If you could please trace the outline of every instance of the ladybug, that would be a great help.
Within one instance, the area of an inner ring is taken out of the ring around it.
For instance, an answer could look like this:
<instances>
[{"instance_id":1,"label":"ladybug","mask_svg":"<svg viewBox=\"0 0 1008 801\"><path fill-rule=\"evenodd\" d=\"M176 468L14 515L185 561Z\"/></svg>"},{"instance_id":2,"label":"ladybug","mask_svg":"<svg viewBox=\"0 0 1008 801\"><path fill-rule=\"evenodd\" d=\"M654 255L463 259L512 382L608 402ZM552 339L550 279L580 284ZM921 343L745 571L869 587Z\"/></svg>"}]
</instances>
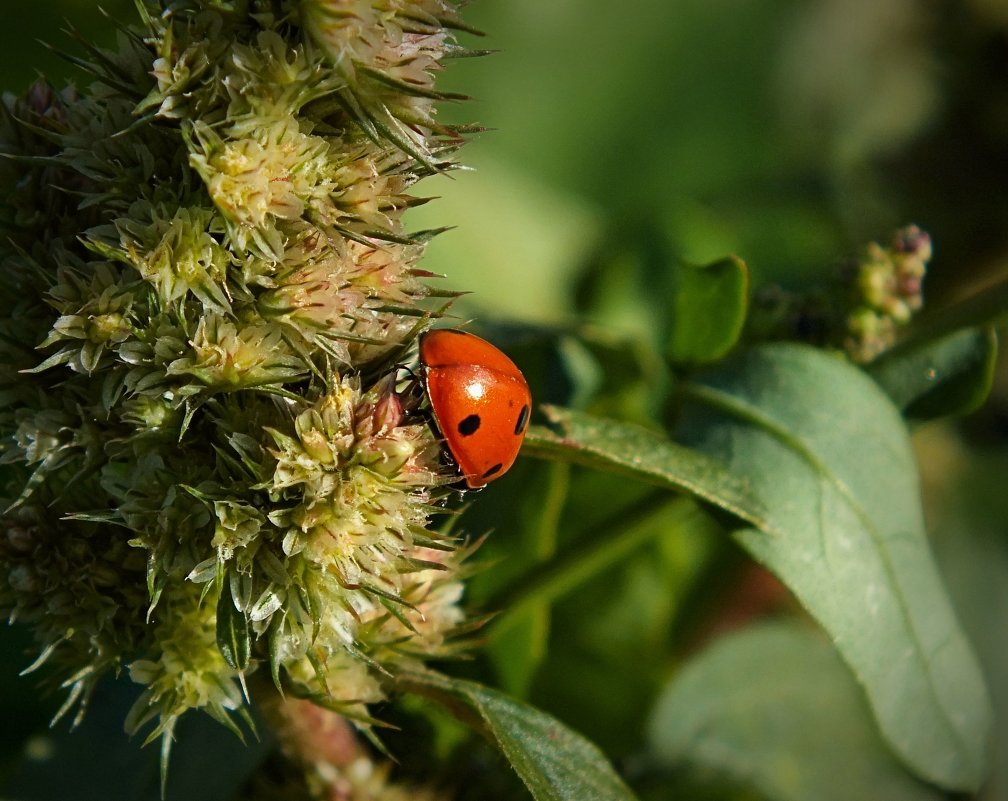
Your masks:
<instances>
[{"instance_id":1,"label":"ladybug","mask_svg":"<svg viewBox=\"0 0 1008 801\"><path fill-rule=\"evenodd\" d=\"M423 381L435 423L467 487L474 490L504 474L514 462L524 438L531 411L531 395L523 374L505 354L484 339L458 329L435 329L422 334L419 341L419 357L423 370Z\"/></svg>"}]
</instances>

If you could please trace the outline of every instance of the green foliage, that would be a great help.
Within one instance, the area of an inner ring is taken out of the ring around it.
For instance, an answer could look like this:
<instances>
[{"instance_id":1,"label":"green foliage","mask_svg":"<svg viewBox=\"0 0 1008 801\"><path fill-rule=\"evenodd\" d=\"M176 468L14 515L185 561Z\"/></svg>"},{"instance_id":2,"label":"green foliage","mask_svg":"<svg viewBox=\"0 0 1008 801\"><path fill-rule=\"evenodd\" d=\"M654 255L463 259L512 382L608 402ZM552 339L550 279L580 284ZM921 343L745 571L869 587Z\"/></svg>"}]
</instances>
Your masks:
<instances>
[{"instance_id":1,"label":"green foliage","mask_svg":"<svg viewBox=\"0 0 1008 801\"><path fill-rule=\"evenodd\" d=\"M717 772L757 788L765 797L787 801L804 801L812 797L829 801L874 797L897 801L938 801L943 793L911 777L888 752L875 729L856 681L824 638L798 623L765 624L728 636L700 654L668 686L658 700L648 727L649 756L657 770L668 771L684 766Z\"/></svg>"},{"instance_id":2,"label":"green foliage","mask_svg":"<svg viewBox=\"0 0 1008 801\"><path fill-rule=\"evenodd\" d=\"M1008 751L1004 576L1004 401L995 330L1008 315L1008 282L979 273L1008 253L1002 204L983 192L941 201L934 172L1005 182L990 63L1004 24L986 4L937 4L933 28L898 0L710 4L550 5L527 0L459 8L441 0L383 0L355 5L309 0L185 2L109 50L88 47L82 88L57 91L44 83L4 105L5 262L0 371L8 517L0 552L7 573L0 600L32 633L41 675L68 684L68 708L92 698L80 740L61 731L4 763L3 792L35 801L67 797L76 771L88 797L157 797L157 755L108 735L122 720L175 748L165 797L413 799L738 799L1001 799ZM458 497L407 381L384 381L447 299L523 367L537 407L519 463L484 492ZM449 170L462 135L478 129L449 104L472 93L495 132L471 151L478 174L439 183L437 204L408 194L418 179ZM221 740L182 713L195 708L234 728L249 698L265 743ZM475 54L450 34L486 28L495 58L469 61L432 81L442 59ZM23 723L8 739L28 737L22 682L11 681L0 697ZM119 670L142 686L110 704L99 678ZM961 98L926 67L938 49ZM435 286L430 267L474 292L463 297ZM379 29L410 44L389 59ZM92 742L113 767L96 769Z\"/></svg>"},{"instance_id":3,"label":"green foliage","mask_svg":"<svg viewBox=\"0 0 1008 801\"><path fill-rule=\"evenodd\" d=\"M745 264L735 256L705 265L678 264L670 271L673 286L670 301L672 307L668 314L671 320L672 329L667 348L668 359L675 364L692 365L713 362L725 356L737 342L746 319L749 296L749 277Z\"/></svg>"},{"instance_id":4,"label":"green foliage","mask_svg":"<svg viewBox=\"0 0 1008 801\"><path fill-rule=\"evenodd\" d=\"M927 544L912 451L899 415L872 381L840 358L790 344L757 348L706 377L690 393L699 409L687 411L681 429L698 447L724 459L732 469L748 477L757 495L771 511L768 527L738 533L743 546L781 578L826 630L864 687L884 737L897 754L922 775L947 788L976 790L986 774L986 751L990 728L989 700L979 668L944 592Z\"/></svg>"},{"instance_id":5,"label":"green foliage","mask_svg":"<svg viewBox=\"0 0 1008 801\"><path fill-rule=\"evenodd\" d=\"M527 436L529 454L617 472L695 497L727 511L759 527L768 528L766 513L758 498L752 495L747 484L724 468L720 462L706 458L702 453L682 447L658 434L638 426L595 417L582 413L546 406L540 409L551 423L552 429L532 429Z\"/></svg>"},{"instance_id":6,"label":"green foliage","mask_svg":"<svg viewBox=\"0 0 1008 801\"><path fill-rule=\"evenodd\" d=\"M399 682L406 687L429 695L452 707L461 701L463 714L476 715L478 723L506 756L533 796L538 801L630 801L634 796L596 747L549 715L491 689L472 682L449 679L435 673L402 675Z\"/></svg>"},{"instance_id":7,"label":"green foliage","mask_svg":"<svg viewBox=\"0 0 1008 801\"><path fill-rule=\"evenodd\" d=\"M871 363L869 373L887 393L895 404L909 417L915 419L929 419L946 415L968 413L981 405L990 393L995 373L997 354L997 337L992 329L968 328L931 341L919 342L909 341Z\"/></svg>"}]
</instances>

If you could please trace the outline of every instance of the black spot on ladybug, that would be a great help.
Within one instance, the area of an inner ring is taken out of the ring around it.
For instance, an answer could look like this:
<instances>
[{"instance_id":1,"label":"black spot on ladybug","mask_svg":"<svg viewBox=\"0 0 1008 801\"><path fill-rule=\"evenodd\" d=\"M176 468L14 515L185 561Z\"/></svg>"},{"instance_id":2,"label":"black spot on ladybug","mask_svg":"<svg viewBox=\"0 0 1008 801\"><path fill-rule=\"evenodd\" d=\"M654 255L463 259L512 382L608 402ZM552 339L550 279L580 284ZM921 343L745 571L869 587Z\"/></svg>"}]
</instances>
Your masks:
<instances>
[{"instance_id":1,"label":"black spot on ladybug","mask_svg":"<svg viewBox=\"0 0 1008 801\"><path fill-rule=\"evenodd\" d=\"M482 478L488 478L494 475L500 471L503 467L502 463L497 463L497 464L488 469L482 476Z\"/></svg>"},{"instance_id":2,"label":"black spot on ladybug","mask_svg":"<svg viewBox=\"0 0 1008 801\"><path fill-rule=\"evenodd\" d=\"M460 421L457 427L458 432L463 436L469 436L475 433L479 428L481 424L481 420L479 416L475 414L471 414Z\"/></svg>"},{"instance_id":3,"label":"black spot on ladybug","mask_svg":"<svg viewBox=\"0 0 1008 801\"><path fill-rule=\"evenodd\" d=\"M520 412L514 430L515 435L519 435L524 431L529 419L530 411L528 404L524 404Z\"/></svg>"}]
</instances>

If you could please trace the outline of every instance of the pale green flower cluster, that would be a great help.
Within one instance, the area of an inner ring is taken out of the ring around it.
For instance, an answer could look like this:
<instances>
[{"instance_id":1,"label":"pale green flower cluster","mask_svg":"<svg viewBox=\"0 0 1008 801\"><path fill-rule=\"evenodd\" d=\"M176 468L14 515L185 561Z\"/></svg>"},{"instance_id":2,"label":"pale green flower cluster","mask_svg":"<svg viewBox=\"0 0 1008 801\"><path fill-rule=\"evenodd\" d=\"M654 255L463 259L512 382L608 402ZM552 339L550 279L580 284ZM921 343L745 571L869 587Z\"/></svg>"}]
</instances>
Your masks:
<instances>
[{"instance_id":1,"label":"pale green flower cluster","mask_svg":"<svg viewBox=\"0 0 1008 801\"><path fill-rule=\"evenodd\" d=\"M857 265L854 285L855 303L847 318L848 335L845 344L848 353L855 361L866 362L877 356L895 342L899 327L907 324L915 312L923 307L922 285L932 253L931 237L915 225L895 231L888 247L873 243L869 244Z\"/></svg>"},{"instance_id":2,"label":"pale green flower cluster","mask_svg":"<svg viewBox=\"0 0 1008 801\"><path fill-rule=\"evenodd\" d=\"M908 225L893 232L887 245L870 242L859 256L842 264L834 281L827 287L817 287L802 291L790 291L774 286L767 287L756 294L748 323L750 337L754 339L785 339L809 342L817 346L842 349L851 360L858 363L870 362L895 344L902 329L924 305L923 285L932 252L930 235L915 225Z\"/></svg>"},{"instance_id":3,"label":"pale green flower cluster","mask_svg":"<svg viewBox=\"0 0 1008 801\"><path fill-rule=\"evenodd\" d=\"M452 476L427 425L396 394L395 365L449 294L432 290L417 265L430 232L409 235L401 215L418 200L406 193L419 178L447 169L465 130L436 124L434 76L445 56L464 55L451 32L464 29L455 6L444 0L165 0L140 4L143 27L123 29L117 52L90 51L90 86L58 92L41 81L22 97L4 97L0 131L0 428L4 466L4 523L0 543L0 608L34 630L48 672L81 705L103 674L123 670L145 688L127 723L168 738L182 713L199 708L230 726L244 713L250 673L271 676L278 688L368 722L368 704L384 698L381 675L414 660L451 653L467 625L460 607L460 564L468 551L431 524Z\"/></svg>"}]
</instances>

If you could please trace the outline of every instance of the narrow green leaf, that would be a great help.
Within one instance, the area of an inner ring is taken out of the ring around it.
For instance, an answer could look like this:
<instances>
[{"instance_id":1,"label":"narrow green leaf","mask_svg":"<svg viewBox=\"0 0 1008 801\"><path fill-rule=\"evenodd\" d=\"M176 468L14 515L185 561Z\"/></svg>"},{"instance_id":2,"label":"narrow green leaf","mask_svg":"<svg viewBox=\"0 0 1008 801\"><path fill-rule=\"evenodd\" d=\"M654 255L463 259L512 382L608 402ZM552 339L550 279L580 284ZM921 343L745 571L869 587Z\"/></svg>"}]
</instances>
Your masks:
<instances>
[{"instance_id":1,"label":"narrow green leaf","mask_svg":"<svg viewBox=\"0 0 1008 801\"><path fill-rule=\"evenodd\" d=\"M248 619L244 613L236 607L229 586L229 582L225 581L219 595L216 613L216 636L218 648L229 666L233 669L241 671L247 668L250 656L251 644Z\"/></svg>"},{"instance_id":2,"label":"narrow green leaf","mask_svg":"<svg viewBox=\"0 0 1008 801\"><path fill-rule=\"evenodd\" d=\"M522 452L535 457L566 461L597 469L621 473L677 492L681 492L718 507L764 530L770 529L770 521L765 506L752 491L746 480L727 468L724 463L701 452L672 442L662 435L635 424L597 417L581 412L545 405L540 408L554 427L530 426Z\"/></svg>"},{"instance_id":3,"label":"narrow green leaf","mask_svg":"<svg viewBox=\"0 0 1008 801\"><path fill-rule=\"evenodd\" d=\"M993 330L972 328L955 332L935 340L921 342L913 341L888 351L868 366L868 372L882 387L896 405L911 417L927 419L952 414L964 414L978 407L986 398L992 386L997 353L997 338Z\"/></svg>"},{"instance_id":4,"label":"narrow green leaf","mask_svg":"<svg viewBox=\"0 0 1008 801\"><path fill-rule=\"evenodd\" d=\"M808 347L776 344L757 348L709 375L691 391L695 404L686 408L682 424L684 439L725 460L734 472L749 477L753 489L770 513L770 529L740 531L737 537L756 559L778 574L827 631L865 689L883 736L905 763L926 778L948 789L976 789L985 778L987 743L991 725L990 705L982 676L938 576L925 536L916 469L906 430L897 411L876 384L847 361Z\"/></svg>"},{"instance_id":5,"label":"narrow green leaf","mask_svg":"<svg viewBox=\"0 0 1008 801\"><path fill-rule=\"evenodd\" d=\"M537 669L547 653L550 627L550 599L541 597L524 605L523 609L505 625L493 626L490 630L486 650L506 691L519 697L526 697ZM555 553L559 526L569 489L570 477L570 466L561 462L541 466L543 479L532 486L529 508L535 510L524 529L522 551L528 555L530 565L539 565L552 559Z\"/></svg>"},{"instance_id":6,"label":"narrow green leaf","mask_svg":"<svg viewBox=\"0 0 1008 801\"><path fill-rule=\"evenodd\" d=\"M742 331L748 308L749 277L747 267L743 261L733 255L706 265L676 264L671 272L672 290L670 301L670 328L667 350L668 357L674 364L704 364L719 360L734 347Z\"/></svg>"},{"instance_id":7,"label":"narrow green leaf","mask_svg":"<svg viewBox=\"0 0 1008 801\"><path fill-rule=\"evenodd\" d=\"M282 665L282 650L285 622L285 614L278 614L272 619L268 632L268 650L271 680L281 697L285 694L280 672Z\"/></svg>"},{"instance_id":8,"label":"narrow green leaf","mask_svg":"<svg viewBox=\"0 0 1008 801\"><path fill-rule=\"evenodd\" d=\"M661 694L648 726L649 757L661 768L672 769L685 765L739 781L776 801L858 801L875 798L891 801L941 801L945 794L911 776L888 751L877 732L857 684L827 641L806 627L791 623L763 625L722 639L689 663Z\"/></svg>"},{"instance_id":9,"label":"narrow green leaf","mask_svg":"<svg viewBox=\"0 0 1008 801\"><path fill-rule=\"evenodd\" d=\"M455 679L427 671L402 674L396 678L402 688L431 698L468 723L477 725L503 753L537 801L631 801L636 797L615 772L601 751L587 740L544 712L477 683Z\"/></svg>"},{"instance_id":10,"label":"narrow green leaf","mask_svg":"<svg viewBox=\"0 0 1008 801\"><path fill-rule=\"evenodd\" d=\"M527 698L536 672L547 654L551 619L550 604L540 601L523 609L520 615L514 616L504 624L490 628L487 639L486 652L493 665L501 687L517 697Z\"/></svg>"},{"instance_id":11,"label":"narrow green leaf","mask_svg":"<svg viewBox=\"0 0 1008 801\"><path fill-rule=\"evenodd\" d=\"M505 630L521 617L546 604L550 604L587 581L626 559L661 533L691 525L704 516L697 504L689 499L671 496L656 490L639 501L632 510L621 509L613 519L608 519L600 526L612 535L604 537L591 537L591 545L567 550L559 557L531 570L517 586L507 588L502 595L493 597L488 604L489 608L502 610L492 625L491 632Z\"/></svg>"}]
</instances>

